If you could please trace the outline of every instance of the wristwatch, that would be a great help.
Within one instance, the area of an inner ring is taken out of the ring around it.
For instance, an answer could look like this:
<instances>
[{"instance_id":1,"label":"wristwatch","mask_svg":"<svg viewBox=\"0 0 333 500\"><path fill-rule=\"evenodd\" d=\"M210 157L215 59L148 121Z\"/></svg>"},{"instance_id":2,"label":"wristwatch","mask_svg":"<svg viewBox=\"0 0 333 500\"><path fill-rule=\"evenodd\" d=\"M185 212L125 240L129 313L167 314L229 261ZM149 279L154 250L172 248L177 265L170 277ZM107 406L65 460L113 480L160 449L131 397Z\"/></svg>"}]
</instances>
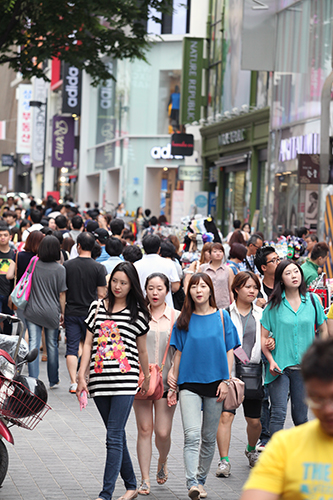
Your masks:
<instances>
[{"instance_id":1,"label":"wristwatch","mask_svg":"<svg viewBox=\"0 0 333 500\"><path fill-rule=\"evenodd\" d=\"M222 382L224 382L229 388L230 384L230 381L228 380L222 380Z\"/></svg>"}]
</instances>

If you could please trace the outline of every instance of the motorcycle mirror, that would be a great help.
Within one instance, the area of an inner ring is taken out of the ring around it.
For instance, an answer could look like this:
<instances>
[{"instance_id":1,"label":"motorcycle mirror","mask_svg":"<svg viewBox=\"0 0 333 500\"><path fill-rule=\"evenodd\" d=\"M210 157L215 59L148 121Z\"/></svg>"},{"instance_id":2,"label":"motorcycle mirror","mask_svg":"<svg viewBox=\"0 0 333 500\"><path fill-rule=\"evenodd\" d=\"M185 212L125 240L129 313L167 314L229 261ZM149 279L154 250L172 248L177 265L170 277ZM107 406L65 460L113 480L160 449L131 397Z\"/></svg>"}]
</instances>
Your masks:
<instances>
[{"instance_id":1,"label":"motorcycle mirror","mask_svg":"<svg viewBox=\"0 0 333 500\"><path fill-rule=\"evenodd\" d=\"M29 352L26 357L25 360L26 361L29 363L33 361L37 358L38 354L38 348L35 348Z\"/></svg>"}]
</instances>

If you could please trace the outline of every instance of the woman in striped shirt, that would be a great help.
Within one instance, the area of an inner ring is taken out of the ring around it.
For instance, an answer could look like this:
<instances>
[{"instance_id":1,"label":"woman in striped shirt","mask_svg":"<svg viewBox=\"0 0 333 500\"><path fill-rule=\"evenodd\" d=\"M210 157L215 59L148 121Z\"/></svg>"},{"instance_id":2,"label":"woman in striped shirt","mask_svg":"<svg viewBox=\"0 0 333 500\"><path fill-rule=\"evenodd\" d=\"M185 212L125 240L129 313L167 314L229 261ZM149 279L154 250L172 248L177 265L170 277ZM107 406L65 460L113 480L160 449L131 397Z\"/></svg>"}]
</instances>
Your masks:
<instances>
[{"instance_id":1,"label":"woman in striped shirt","mask_svg":"<svg viewBox=\"0 0 333 500\"><path fill-rule=\"evenodd\" d=\"M143 297L137 272L132 263L122 262L114 268L109 282L107 298L101 301L94 301L91 305L86 319L87 331L78 378L77 397L84 390L88 391L95 403L107 430L107 452L103 483L103 488L97 500L111 500L117 478L120 472L127 491L119 500L131 500L137 496L136 480L126 441L125 426L129 416L137 390L139 374L139 359L145 378L142 387L143 394L149 389L149 369L146 342L146 335L149 329L149 313ZM90 378L87 386L85 375L90 364Z\"/></svg>"}]
</instances>

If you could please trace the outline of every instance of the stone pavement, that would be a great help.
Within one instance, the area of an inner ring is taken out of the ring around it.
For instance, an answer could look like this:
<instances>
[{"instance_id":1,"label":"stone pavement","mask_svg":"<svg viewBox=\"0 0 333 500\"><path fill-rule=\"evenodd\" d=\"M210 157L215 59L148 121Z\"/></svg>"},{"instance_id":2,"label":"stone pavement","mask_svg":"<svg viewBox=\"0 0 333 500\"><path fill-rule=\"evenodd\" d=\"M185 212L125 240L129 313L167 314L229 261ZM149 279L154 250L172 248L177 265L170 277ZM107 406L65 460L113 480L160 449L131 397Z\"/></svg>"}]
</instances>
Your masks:
<instances>
[{"instance_id":1,"label":"stone pavement","mask_svg":"<svg viewBox=\"0 0 333 500\"><path fill-rule=\"evenodd\" d=\"M32 431L13 427L15 446L6 443L9 454L9 470L0 492L0 500L67 500L96 500L101 489L105 457L105 430L100 417L92 400L88 400L88 407L81 412L76 397L68 392L69 384L64 355L66 346L61 342L59 347L60 351L60 373L61 383L58 389L49 392L49 403L53 409L48 412L44 420ZM232 465L232 475L226 479L214 477L219 455L216 451L211 470L206 485L209 500L235 500L239 498L242 486L247 478L249 471L248 463L244 453L246 442L245 421L240 409L233 424L230 458ZM175 415L172 436L172 445L168 463L170 477L164 486L157 485L155 478L158 455L156 449L153 450L151 481L152 486L149 498L161 500L171 499L188 500L184 477L183 454L183 435L179 409L177 408ZM133 410L126 429L128 443L138 481L141 479L136 453L136 426ZM125 492L122 481L118 480L114 496L115 500ZM41 370L40 379L47 383L46 363L40 363ZM287 426L291 425L289 416Z\"/></svg>"}]
</instances>

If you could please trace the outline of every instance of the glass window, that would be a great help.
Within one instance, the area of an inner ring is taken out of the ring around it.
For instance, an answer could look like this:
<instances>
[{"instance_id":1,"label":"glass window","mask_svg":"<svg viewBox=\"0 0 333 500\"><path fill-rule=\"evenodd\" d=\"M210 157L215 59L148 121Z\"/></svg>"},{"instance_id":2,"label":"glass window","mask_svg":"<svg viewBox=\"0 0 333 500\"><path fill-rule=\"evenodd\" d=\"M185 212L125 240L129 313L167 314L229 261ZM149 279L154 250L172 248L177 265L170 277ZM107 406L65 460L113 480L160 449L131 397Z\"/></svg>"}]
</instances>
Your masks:
<instances>
[{"instance_id":1,"label":"glass window","mask_svg":"<svg viewBox=\"0 0 333 500\"><path fill-rule=\"evenodd\" d=\"M320 103L323 84L331 69L332 32L333 8L331 0L304 0L281 12L278 16L277 45L273 92L272 127L277 128L289 123L320 115Z\"/></svg>"},{"instance_id":2,"label":"glass window","mask_svg":"<svg viewBox=\"0 0 333 500\"><path fill-rule=\"evenodd\" d=\"M158 122L158 134L171 134L179 130L179 119L180 97L180 90L181 70L160 70L159 93Z\"/></svg>"}]
</instances>

